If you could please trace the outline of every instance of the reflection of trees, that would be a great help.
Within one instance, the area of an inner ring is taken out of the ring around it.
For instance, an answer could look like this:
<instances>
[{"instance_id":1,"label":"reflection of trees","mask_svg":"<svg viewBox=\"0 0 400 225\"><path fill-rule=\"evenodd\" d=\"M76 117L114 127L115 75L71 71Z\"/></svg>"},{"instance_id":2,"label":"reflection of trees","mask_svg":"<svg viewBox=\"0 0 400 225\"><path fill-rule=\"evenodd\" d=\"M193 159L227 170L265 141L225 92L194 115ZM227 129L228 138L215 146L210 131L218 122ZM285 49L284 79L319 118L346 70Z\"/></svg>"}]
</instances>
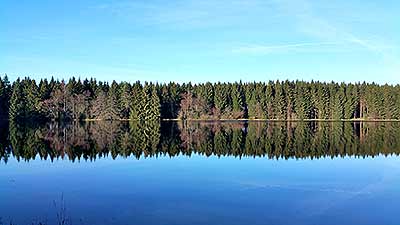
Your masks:
<instances>
[{"instance_id":1,"label":"reflection of trees","mask_svg":"<svg viewBox=\"0 0 400 225\"><path fill-rule=\"evenodd\" d=\"M0 125L0 159L6 162L11 154L18 160L30 160L38 157L42 159L68 158L73 161L78 160L94 160L105 156L118 157L156 157L162 155L175 156L197 154L206 156L215 155L219 157L223 156L246 157L265 157L278 159L356 156L363 157L380 155L400 154L400 123L378 123L318 122L300 123L292 122L260 123L254 122L246 123L242 122L226 123L183 123L135 122L127 123L110 121L106 122L59 124L55 123L39 127L10 123L9 127Z\"/></svg>"},{"instance_id":2,"label":"reflection of trees","mask_svg":"<svg viewBox=\"0 0 400 225\"><path fill-rule=\"evenodd\" d=\"M143 154L146 157L153 156L157 154L157 148L159 143L160 137L160 122L145 122L147 123L139 122L131 122L129 134L132 138L134 155L138 158Z\"/></svg>"},{"instance_id":3,"label":"reflection of trees","mask_svg":"<svg viewBox=\"0 0 400 225\"><path fill-rule=\"evenodd\" d=\"M2 120L0 120L0 163L2 159L6 164L8 161L8 159L11 153L9 146L8 140L7 140L9 135L8 134L8 124L6 121Z\"/></svg>"}]
</instances>

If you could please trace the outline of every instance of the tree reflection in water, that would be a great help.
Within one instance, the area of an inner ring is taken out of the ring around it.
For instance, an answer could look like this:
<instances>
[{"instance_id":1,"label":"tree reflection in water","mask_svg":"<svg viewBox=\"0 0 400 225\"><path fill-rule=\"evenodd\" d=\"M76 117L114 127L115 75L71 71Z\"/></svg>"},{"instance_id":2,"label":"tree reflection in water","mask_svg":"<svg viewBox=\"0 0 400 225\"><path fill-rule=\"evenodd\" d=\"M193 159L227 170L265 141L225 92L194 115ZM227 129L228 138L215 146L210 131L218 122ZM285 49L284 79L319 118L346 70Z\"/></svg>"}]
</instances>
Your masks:
<instances>
[{"instance_id":1,"label":"tree reflection in water","mask_svg":"<svg viewBox=\"0 0 400 225\"><path fill-rule=\"evenodd\" d=\"M132 122L90 122L86 123L57 124L52 123L39 126L31 126L12 123L0 126L0 159L6 163L11 155L18 160L47 159L67 159L74 162L78 160L94 160L98 158L110 156L114 159L118 156L129 158L133 156L138 159L142 157L148 157L188 155L197 154L205 156L264 157L275 159L335 157L354 156L362 157L393 154L398 155L400 151L400 123L392 122L381 123L377 122L272 122L268 123L254 122L198 122L194 123L166 122L150 122L146 123Z\"/></svg>"}]
</instances>

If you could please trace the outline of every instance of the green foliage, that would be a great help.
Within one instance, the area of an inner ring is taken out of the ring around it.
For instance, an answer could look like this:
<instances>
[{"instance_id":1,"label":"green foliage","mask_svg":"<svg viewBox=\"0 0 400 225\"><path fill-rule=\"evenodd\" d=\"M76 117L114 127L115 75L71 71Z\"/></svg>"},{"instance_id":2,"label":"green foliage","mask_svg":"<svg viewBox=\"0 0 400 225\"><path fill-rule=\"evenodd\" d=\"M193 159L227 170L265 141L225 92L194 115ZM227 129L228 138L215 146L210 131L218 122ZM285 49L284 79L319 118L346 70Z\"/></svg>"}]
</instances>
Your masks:
<instances>
[{"instance_id":1,"label":"green foliage","mask_svg":"<svg viewBox=\"0 0 400 225\"><path fill-rule=\"evenodd\" d=\"M9 104L11 92L11 87L6 74L3 79L0 76L0 120L4 120L8 118L9 110Z\"/></svg>"},{"instance_id":2,"label":"green foliage","mask_svg":"<svg viewBox=\"0 0 400 225\"><path fill-rule=\"evenodd\" d=\"M243 92L242 85L241 83L235 83L231 86L232 106L232 111L237 114L237 117L234 119L242 118L244 117L245 101L245 97Z\"/></svg>"},{"instance_id":3,"label":"green foliage","mask_svg":"<svg viewBox=\"0 0 400 225\"><path fill-rule=\"evenodd\" d=\"M295 89L296 94L295 101L295 110L297 119L303 120L306 119L311 119L311 117L312 103L310 90L306 83L302 82L297 82Z\"/></svg>"},{"instance_id":4,"label":"green foliage","mask_svg":"<svg viewBox=\"0 0 400 225\"><path fill-rule=\"evenodd\" d=\"M260 119L291 120L326 119L340 120L345 119L400 119L400 90L399 86L370 84L365 83L359 84L331 83L295 81L278 81L242 83L243 82L227 83L179 84L171 82L166 84L115 82L98 82L94 79L87 79L83 80L72 78L66 82L53 79L49 80L43 79L38 83L30 78L18 79L11 86L6 76L0 79L0 118L20 121L29 120L47 119L60 121L71 120L97 119L104 120L124 120L128 119L143 121L166 119Z\"/></svg>"},{"instance_id":5,"label":"green foliage","mask_svg":"<svg viewBox=\"0 0 400 225\"><path fill-rule=\"evenodd\" d=\"M232 109L231 107L232 105L230 91L228 87L225 83L216 83L214 87L214 101L216 110L217 110L222 114Z\"/></svg>"},{"instance_id":6,"label":"green foliage","mask_svg":"<svg viewBox=\"0 0 400 225\"><path fill-rule=\"evenodd\" d=\"M277 81L275 84L275 92L274 101L275 105L274 109L275 109L274 115L276 119L283 120L287 119L287 105L286 100L285 91L283 88L283 86L280 81Z\"/></svg>"},{"instance_id":7,"label":"green foliage","mask_svg":"<svg viewBox=\"0 0 400 225\"><path fill-rule=\"evenodd\" d=\"M337 120L343 119L344 117L344 107L345 95L343 85L340 86L336 85L331 89L332 103L332 109L331 111L332 115L332 119Z\"/></svg>"},{"instance_id":8,"label":"green foliage","mask_svg":"<svg viewBox=\"0 0 400 225\"><path fill-rule=\"evenodd\" d=\"M18 78L14 83L12 88L12 92L10 102L9 114L9 118L11 121L24 119L25 113L25 98L22 86L22 84Z\"/></svg>"}]
</instances>

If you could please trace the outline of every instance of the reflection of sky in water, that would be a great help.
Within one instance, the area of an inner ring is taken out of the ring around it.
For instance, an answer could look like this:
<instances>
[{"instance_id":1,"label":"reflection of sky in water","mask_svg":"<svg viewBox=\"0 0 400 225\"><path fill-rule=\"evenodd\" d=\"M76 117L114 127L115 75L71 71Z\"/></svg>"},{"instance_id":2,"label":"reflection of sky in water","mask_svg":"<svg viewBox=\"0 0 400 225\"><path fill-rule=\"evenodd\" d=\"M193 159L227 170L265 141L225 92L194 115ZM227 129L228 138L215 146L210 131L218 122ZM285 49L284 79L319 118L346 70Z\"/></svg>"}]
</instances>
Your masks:
<instances>
[{"instance_id":1,"label":"reflection of sky in water","mask_svg":"<svg viewBox=\"0 0 400 225\"><path fill-rule=\"evenodd\" d=\"M0 163L0 214L5 222L12 216L14 223L23 224L45 218L52 222L55 216L56 208L53 204L54 199L58 205L63 194L68 213L75 224L309 224L400 224L400 220L396 214L400 197L399 187L400 181L400 157L355 158L351 157L330 159L306 160L270 160L263 158L204 157L195 155L189 158L185 156L172 158L166 157L150 158L138 160L132 158L98 159L94 162L73 163L67 160L58 160L54 162L37 160L17 163L13 158L6 164Z\"/></svg>"}]
</instances>

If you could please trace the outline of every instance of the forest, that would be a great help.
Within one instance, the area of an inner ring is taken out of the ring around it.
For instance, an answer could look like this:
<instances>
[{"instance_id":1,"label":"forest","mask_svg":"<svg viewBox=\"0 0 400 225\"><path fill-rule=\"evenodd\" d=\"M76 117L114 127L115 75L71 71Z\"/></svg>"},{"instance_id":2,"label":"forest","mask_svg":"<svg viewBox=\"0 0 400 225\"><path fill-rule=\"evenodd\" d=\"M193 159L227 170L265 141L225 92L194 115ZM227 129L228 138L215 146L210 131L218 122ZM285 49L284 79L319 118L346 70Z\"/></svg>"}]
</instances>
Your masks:
<instances>
[{"instance_id":1,"label":"forest","mask_svg":"<svg viewBox=\"0 0 400 225\"><path fill-rule=\"evenodd\" d=\"M28 77L16 79L12 84L6 75L0 78L0 119L14 121L61 121L106 120L130 120L147 121L175 119L184 120L219 120L254 119L277 120L400 120L400 85L381 85L374 83L351 83L291 81L246 82L222 83L184 83L118 82L106 82L98 81L94 78L81 80L74 77L68 80L44 79L37 81Z\"/></svg>"}]
</instances>

